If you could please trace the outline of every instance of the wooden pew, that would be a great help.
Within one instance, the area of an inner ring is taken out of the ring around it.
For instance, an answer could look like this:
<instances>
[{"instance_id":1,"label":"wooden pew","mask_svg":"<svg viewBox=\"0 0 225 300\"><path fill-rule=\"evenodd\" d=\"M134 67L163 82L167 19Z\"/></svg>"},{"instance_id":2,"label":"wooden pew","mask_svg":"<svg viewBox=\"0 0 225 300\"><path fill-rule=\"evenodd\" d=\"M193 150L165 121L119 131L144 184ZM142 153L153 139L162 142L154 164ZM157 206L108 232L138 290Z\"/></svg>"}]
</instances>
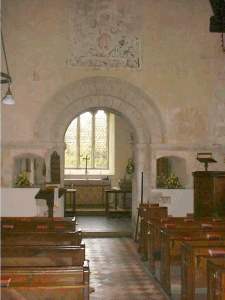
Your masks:
<instances>
[{"instance_id":1,"label":"wooden pew","mask_svg":"<svg viewBox=\"0 0 225 300\"><path fill-rule=\"evenodd\" d=\"M81 231L78 231L74 232L27 232L29 233L23 232L6 232L8 233L3 232L1 236L2 245L12 245L10 246L19 245L75 245L73 246L80 245L80 244L82 240L82 233Z\"/></svg>"},{"instance_id":2,"label":"wooden pew","mask_svg":"<svg viewBox=\"0 0 225 300\"><path fill-rule=\"evenodd\" d=\"M207 260L207 300L225 300L225 258L213 258Z\"/></svg>"},{"instance_id":3,"label":"wooden pew","mask_svg":"<svg viewBox=\"0 0 225 300\"><path fill-rule=\"evenodd\" d=\"M38 231L75 231L76 229L76 221L75 217L73 218L63 218L59 217L55 218L40 217L5 217L1 218L1 232L10 231L29 231L33 232Z\"/></svg>"},{"instance_id":4,"label":"wooden pew","mask_svg":"<svg viewBox=\"0 0 225 300\"><path fill-rule=\"evenodd\" d=\"M7 300L32 300L36 299L47 300L51 299L58 300L64 299L71 300L89 300L89 274L90 274L88 262L85 262L83 266L77 267L8 267L2 269L2 278L1 282L7 282L9 283L1 288L2 299Z\"/></svg>"},{"instance_id":5,"label":"wooden pew","mask_svg":"<svg viewBox=\"0 0 225 300\"><path fill-rule=\"evenodd\" d=\"M148 223L151 219L155 219L157 220L159 219L166 218L168 214L168 210L167 207L161 207L157 204L145 203L144 204L140 204L139 208L140 222L139 244L138 250L143 259L146 260L148 257Z\"/></svg>"},{"instance_id":6,"label":"wooden pew","mask_svg":"<svg viewBox=\"0 0 225 300\"><path fill-rule=\"evenodd\" d=\"M160 274L160 281L165 291L170 295L171 293L171 270L173 265L181 265L181 246L184 241L204 241L217 240L221 240L225 241L225 228L223 227L217 228L218 231L211 231L213 230L208 231L203 228L197 228L192 226L190 227L183 227L171 229L167 229L165 228L161 230L161 251Z\"/></svg>"},{"instance_id":7,"label":"wooden pew","mask_svg":"<svg viewBox=\"0 0 225 300\"><path fill-rule=\"evenodd\" d=\"M182 258L181 275L182 282L181 285L181 299L184 300L197 299L195 294L196 290L196 287L207 288L206 271L206 262L208 258L212 257L221 256L221 255L225 257L225 241L190 241L188 242L184 242L181 247ZM215 252L216 255L212 254Z\"/></svg>"},{"instance_id":8,"label":"wooden pew","mask_svg":"<svg viewBox=\"0 0 225 300\"><path fill-rule=\"evenodd\" d=\"M23 267L54 266L82 266L84 262L85 258L85 245L81 244L80 246L59 246L33 245L19 246L17 245L13 247L9 246L3 246L1 249L1 267L15 267L19 266Z\"/></svg>"},{"instance_id":9,"label":"wooden pew","mask_svg":"<svg viewBox=\"0 0 225 300\"><path fill-rule=\"evenodd\" d=\"M179 224L186 224L190 222L193 222L193 218L187 217L166 217L168 218L154 219L154 218L149 221L148 222L148 238L147 242L148 248L147 246L149 264L149 268L152 274L155 275L155 261L159 259L160 259L161 253L161 230L165 224L166 225L171 224L172 226L173 227Z\"/></svg>"},{"instance_id":10,"label":"wooden pew","mask_svg":"<svg viewBox=\"0 0 225 300\"><path fill-rule=\"evenodd\" d=\"M89 299L89 265L84 265L85 255L85 245L81 244L82 238L82 231L72 232L60 230L53 231L39 231L31 232L29 227L27 231L21 227L21 231L3 231L2 236L2 277L10 279L9 286L2 289L2 294L5 299L13 300L16 292L18 299L49 299L76 299L78 300ZM40 226L40 220L35 220L38 224ZM24 223L29 223L28 219Z\"/></svg>"},{"instance_id":11,"label":"wooden pew","mask_svg":"<svg viewBox=\"0 0 225 300\"><path fill-rule=\"evenodd\" d=\"M210 231L215 231L217 227L218 229L225 228L225 223L224 219L220 219L204 218L196 220L192 218L184 217L178 217L174 218L170 218L164 219L159 220L153 219L149 221L148 238L148 252L149 268L152 274L155 275L155 261L160 258L161 252L161 231L165 229L165 228L172 231L176 231L178 228L182 228L185 230L191 228L194 230L198 230L207 232Z\"/></svg>"}]
</instances>

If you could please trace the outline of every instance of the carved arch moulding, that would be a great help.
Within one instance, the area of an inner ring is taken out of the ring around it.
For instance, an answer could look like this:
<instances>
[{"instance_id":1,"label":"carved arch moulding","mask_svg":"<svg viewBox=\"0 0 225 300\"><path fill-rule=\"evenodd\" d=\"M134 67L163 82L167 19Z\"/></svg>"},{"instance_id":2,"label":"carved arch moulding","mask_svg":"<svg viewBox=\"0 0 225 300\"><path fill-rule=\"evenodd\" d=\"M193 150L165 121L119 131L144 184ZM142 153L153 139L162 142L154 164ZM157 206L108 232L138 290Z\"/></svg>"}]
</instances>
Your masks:
<instances>
[{"instance_id":1,"label":"carved arch moulding","mask_svg":"<svg viewBox=\"0 0 225 300\"><path fill-rule=\"evenodd\" d=\"M150 97L139 88L123 80L110 77L92 77L77 81L58 92L43 108L40 114L39 120L48 120L48 122L43 122L37 121L35 129L35 138L41 141L46 141L61 145L61 158L63 155L63 144L65 131L72 120L81 113L90 109L99 108L106 109L120 115L126 119L134 130L134 146L136 161L136 174L132 205L133 217L136 213L137 199L140 199L140 186L139 188L141 170L145 172L144 187L144 200L148 200L150 189L151 174L150 176L151 155L150 144L161 144L164 140L165 130L160 113L157 107ZM64 165L61 159L61 171L63 172Z\"/></svg>"},{"instance_id":2,"label":"carved arch moulding","mask_svg":"<svg viewBox=\"0 0 225 300\"><path fill-rule=\"evenodd\" d=\"M128 120L136 133L136 141L139 143L150 143L159 144L164 141L165 131L160 112L155 104L149 96L139 88L128 82L123 80L111 77L104 77L99 76L95 77L85 78L75 82L64 89L60 90L43 108L37 121L35 127L35 138L41 141L48 141L62 143L65 131L71 120L81 113L92 108L104 108L120 114ZM49 121L47 122L40 122L41 118Z\"/></svg>"}]
</instances>

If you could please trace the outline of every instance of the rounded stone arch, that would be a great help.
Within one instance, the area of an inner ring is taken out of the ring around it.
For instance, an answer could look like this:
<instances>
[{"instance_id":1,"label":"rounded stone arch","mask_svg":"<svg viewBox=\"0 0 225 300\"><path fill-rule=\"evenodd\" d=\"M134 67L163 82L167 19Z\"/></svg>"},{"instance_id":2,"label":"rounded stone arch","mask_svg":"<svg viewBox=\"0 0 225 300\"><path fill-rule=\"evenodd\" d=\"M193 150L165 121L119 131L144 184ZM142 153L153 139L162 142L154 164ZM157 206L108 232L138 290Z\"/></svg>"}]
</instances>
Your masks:
<instances>
[{"instance_id":1,"label":"rounded stone arch","mask_svg":"<svg viewBox=\"0 0 225 300\"><path fill-rule=\"evenodd\" d=\"M85 109L96 107L97 108L106 108L121 113L124 117L128 119L138 133L137 137L140 143L148 143L159 144L164 142L165 136L165 128L159 111L157 107L150 97L143 91L139 88L124 80L112 77L106 77L98 76L96 77L84 78L69 85L54 95L52 99L45 104L35 125L35 131L34 129L35 138L41 141L53 141L62 142L62 134L61 130L65 125L65 119L67 123L71 113L78 116L78 112L86 111ZM48 122L39 122L44 119ZM142 132L146 132L144 137Z\"/></svg>"},{"instance_id":2,"label":"rounded stone arch","mask_svg":"<svg viewBox=\"0 0 225 300\"><path fill-rule=\"evenodd\" d=\"M135 143L150 143L150 138L143 122L141 114L135 110L131 105L124 106L122 101L119 99L114 99L110 96L90 96L81 99L78 101L74 102L66 108L60 114L60 120L52 124L53 126L51 130L53 139L59 142L64 141L64 137L66 129L73 119L82 113L89 110L94 109L103 109L120 115L127 120L127 121L131 126L134 132ZM115 102L113 106L111 105L112 101ZM116 101L117 106L118 107L114 106ZM127 113L129 110L129 114Z\"/></svg>"},{"instance_id":3,"label":"rounded stone arch","mask_svg":"<svg viewBox=\"0 0 225 300\"><path fill-rule=\"evenodd\" d=\"M132 195L132 212L134 224L135 224L136 209L138 205L138 198L140 201L141 189L140 185L141 179L141 172L144 171L144 201L149 199L149 195L151 191L151 167L151 153L150 144L159 144L164 142L165 130L159 110L149 96L139 88L123 80L110 77L99 77L86 78L75 82L59 92L43 107L35 127L35 138L41 142L48 141L57 146L59 152L64 158L64 138L65 132L69 124L75 117L84 112L91 109L103 109L117 113L126 119L131 125L135 135L134 140L135 166L134 187ZM60 170L64 170L63 162ZM47 122L40 122L40 120L47 120Z\"/></svg>"},{"instance_id":4,"label":"rounded stone arch","mask_svg":"<svg viewBox=\"0 0 225 300\"><path fill-rule=\"evenodd\" d=\"M61 126L60 133L57 134L61 136L60 137L65 136L66 131L73 120L83 113L84 113L88 111L98 110L101 109L109 113L112 113L117 115L125 119L127 123L131 126L134 131L136 130L133 128L133 124L131 123L129 119L120 112L106 106L101 106L97 105L99 106L86 107L88 108L83 109L80 111L75 111L77 112L72 111L68 114L68 118L65 122L64 125L65 127L63 132L63 126ZM136 139L136 132L134 132L135 136Z\"/></svg>"}]
</instances>

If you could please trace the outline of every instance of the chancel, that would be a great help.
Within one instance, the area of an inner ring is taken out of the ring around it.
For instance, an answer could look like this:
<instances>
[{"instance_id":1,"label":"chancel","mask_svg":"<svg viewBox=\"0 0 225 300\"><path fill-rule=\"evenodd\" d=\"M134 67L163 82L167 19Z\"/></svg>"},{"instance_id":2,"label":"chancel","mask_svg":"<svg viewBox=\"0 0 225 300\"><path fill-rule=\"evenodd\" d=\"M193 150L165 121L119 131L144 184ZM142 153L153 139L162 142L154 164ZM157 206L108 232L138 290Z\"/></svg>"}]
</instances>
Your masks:
<instances>
[{"instance_id":1,"label":"chancel","mask_svg":"<svg viewBox=\"0 0 225 300\"><path fill-rule=\"evenodd\" d=\"M225 20L225 0L191 1L137 0L54 0L1 0L1 48L2 52L1 79L2 94L1 103L1 297L7 300L17 299L114 300L178 299L185 300L205 299L209 300L224 299L225 283L225 56L224 48Z\"/></svg>"}]
</instances>

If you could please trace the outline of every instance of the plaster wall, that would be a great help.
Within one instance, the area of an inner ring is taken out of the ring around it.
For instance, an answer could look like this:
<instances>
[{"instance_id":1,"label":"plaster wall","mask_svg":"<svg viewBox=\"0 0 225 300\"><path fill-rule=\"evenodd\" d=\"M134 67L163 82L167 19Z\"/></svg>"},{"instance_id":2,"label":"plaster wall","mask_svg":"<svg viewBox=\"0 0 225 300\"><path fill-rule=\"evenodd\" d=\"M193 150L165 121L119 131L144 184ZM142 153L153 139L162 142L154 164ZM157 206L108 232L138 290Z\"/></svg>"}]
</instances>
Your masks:
<instances>
[{"instance_id":1,"label":"plaster wall","mask_svg":"<svg viewBox=\"0 0 225 300\"><path fill-rule=\"evenodd\" d=\"M115 118L115 174L112 178L112 186L117 186L118 188L118 181L125 176L128 159L133 157L133 150L131 136L132 132L132 128L130 128L128 123L122 118L116 115Z\"/></svg>"},{"instance_id":2,"label":"plaster wall","mask_svg":"<svg viewBox=\"0 0 225 300\"><path fill-rule=\"evenodd\" d=\"M155 187L156 158L169 155L179 155L187 161L188 187L192 186L191 172L202 168L196 160L196 151L212 151L219 162L209 168L224 171L225 138L225 57L220 48L220 35L209 33L209 18L212 13L209 1L199 0L157 0L148 0L132 1L140 13L136 24L140 30L138 34L141 45L142 62L140 69L116 68L73 67L67 64L68 56L71 51L71 37L75 29L69 21L71 1L51 0L42 1L38 0L2 0L2 25L8 56L8 61L13 81L12 89L16 100L16 106L2 106L2 185L11 186L12 182L13 156L28 152L43 156L48 163L50 151L55 150L63 154L64 146L60 134L75 115L90 107L104 107L113 109L130 120L136 135L134 150L137 167L134 190L140 192L138 173L144 169L146 175L145 190L146 198L150 189ZM128 5L129 0L122 1ZM117 6L118 1L112 0Z\"/></svg>"},{"instance_id":3,"label":"plaster wall","mask_svg":"<svg viewBox=\"0 0 225 300\"><path fill-rule=\"evenodd\" d=\"M1 216L7 217L10 216L26 217L29 216L37 216L38 214L38 209L36 203L35 195L39 192L39 188L3 188L1 191Z\"/></svg>"},{"instance_id":4,"label":"plaster wall","mask_svg":"<svg viewBox=\"0 0 225 300\"><path fill-rule=\"evenodd\" d=\"M157 189L152 191L153 194L156 199L155 202L158 202L159 202L161 206L167 206L168 208L168 214L173 216L176 217L182 217L187 215L188 214L193 214L194 212L194 196L193 189ZM165 199L165 202L162 202L163 199ZM159 200L157 201L157 197ZM159 198L162 197L161 199Z\"/></svg>"},{"instance_id":5,"label":"plaster wall","mask_svg":"<svg viewBox=\"0 0 225 300\"><path fill-rule=\"evenodd\" d=\"M39 199L35 199L36 195L40 189L38 188L2 188L1 191L0 205L1 209L1 217L25 217L42 216L46 216L48 213L48 208L45 200ZM64 197L59 198L56 196L58 192L57 191L54 200L55 205L54 206L53 213L54 217L64 217Z\"/></svg>"}]
</instances>

